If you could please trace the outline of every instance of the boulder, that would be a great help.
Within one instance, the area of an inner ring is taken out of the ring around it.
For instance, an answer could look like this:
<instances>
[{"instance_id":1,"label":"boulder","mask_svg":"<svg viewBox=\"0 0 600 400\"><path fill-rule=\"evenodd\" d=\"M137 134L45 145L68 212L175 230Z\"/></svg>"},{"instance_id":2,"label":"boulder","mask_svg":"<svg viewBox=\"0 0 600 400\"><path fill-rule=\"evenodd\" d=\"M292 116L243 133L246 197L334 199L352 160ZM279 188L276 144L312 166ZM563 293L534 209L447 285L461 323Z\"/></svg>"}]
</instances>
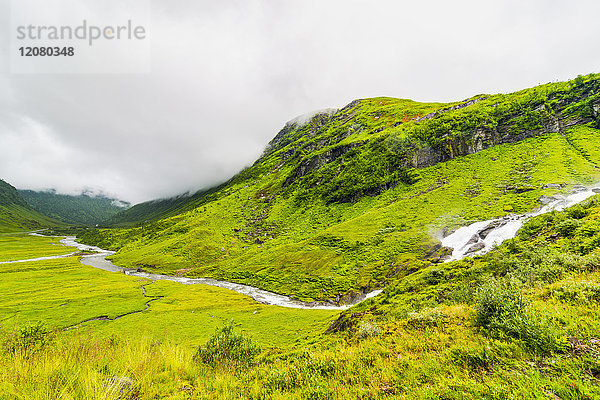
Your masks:
<instances>
[{"instance_id":1,"label":"boulder","mask_svg":"<svg viewBox=\"0 0 600 400\"><path fill-rule=\"evenodd\" d=\"M559 184L554 184L550 183L543 186L542 189L561 189L562 186Z\"/></svg>"},{"instance_id":2,"label":"boulder","mask_svg":"<svg viewBox=\"0 0 600 400\"><path fill-rule=\"evenodd\" d=\"M549 196L543 195L538 198L538 202L544 205L551 203L551 202L556 200L557 199L551 196Z\"/></svg>"},{"instance_id":3,"label":"boulder","mask_svg":"<svg viewBox=\"0 0 600 400\"><path fill-rule=\"evenodd\" d=\"M505 220L499 220L491 223L478 233L479 236L482 240L486 238L489 233L495 229L502 226L506 224L508 222Z\"/></svg>"},{"instance_id":4,"label":"boulder","mask_svg":"<svg viewBox=\"0 0 600 400\"><path fill-rule=\"evenodd\" d=\"M466 254L471 254L481 250L485 248L485 244L483 242L479 242L470 247Z\"/></svg>"},{"instance_id":5,"label":"boulder","mask_svg":"<svg viewBox=\"0 0 600 400\"><path fill-rule=\"evenodd\" d=\"M466 244L467 245L475 244L476 243L480 241L480 237L478 233L474 234Z\"/></svg>"}]
</instances>

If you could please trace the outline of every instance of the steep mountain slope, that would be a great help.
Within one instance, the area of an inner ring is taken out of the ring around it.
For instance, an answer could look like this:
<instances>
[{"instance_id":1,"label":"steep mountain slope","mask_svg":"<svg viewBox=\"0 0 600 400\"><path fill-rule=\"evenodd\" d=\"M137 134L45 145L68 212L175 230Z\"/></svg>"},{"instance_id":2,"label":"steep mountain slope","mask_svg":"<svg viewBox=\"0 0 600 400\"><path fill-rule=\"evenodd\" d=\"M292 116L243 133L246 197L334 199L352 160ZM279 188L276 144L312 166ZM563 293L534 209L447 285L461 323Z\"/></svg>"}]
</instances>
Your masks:
<instances>
[{"instance_id":1,"label":"steep mountain slope","mask_svg":"<svg viewBox=\"0 0 600 400\"><path fill-rule=\"evenodd\" d=\"M133 229L88 231L82 239L119 250L113 260L120 265L191 276L206 276L246 283L305 299L342 299L406 275L439 260L444 252L437 238L445 232L475 220L531 210L541 195L569 189L574 184L588 184L600 178L600 130L600 75L591 75L568 82L548 84L506 95L481 95L457 104L419 103L408 100L381 98L356 100L337 112L316 114L308 122L291 120L273 140L258 161L215 192L200 199L193 210Z\"/></svg>"},{"instance_id":2,"label":"steep mountain slope","mask_svg":"<svg viewBox=\"0 0 600 400\"><path fill-rule=\"evenodd\" d=\"M19 190L19 193L22 197L32 208L41 213L69 224L86 225L93 225L98 224L114 216L131 205L118 200L102 196L91 196L84 194L76 196L57 194L54 190L40 192L29 190Z\"/></svg>"},{"instance_id":3,"label":"steep mountain slope","mask_svg":"<svg viewBox=\"0 0 600 400\"><path fill-rule=\"evenodd\" d=\"M5 181L0 180L0 232L7 232L38 229L51 226L56 226L58 222L46 216L39 213L30 207L20 195L16 189Z\"/></svg>"},{"instance_id":4,"label":"steep mountain slope","mask_svg":"<svg viewBox=\"0 0 600 400\"><path fill-rule=\"evenodd\" d=\"M154 200L137 204L127 209L121 211L107 220L103 221L103 225L114 227L126 227L150 221L169 217L193 209L197 203L203 199L207 195L219 190L221 186L210 189L197 191L195 194L184 194L170 198Z\"/></svg>"}]
</instances>

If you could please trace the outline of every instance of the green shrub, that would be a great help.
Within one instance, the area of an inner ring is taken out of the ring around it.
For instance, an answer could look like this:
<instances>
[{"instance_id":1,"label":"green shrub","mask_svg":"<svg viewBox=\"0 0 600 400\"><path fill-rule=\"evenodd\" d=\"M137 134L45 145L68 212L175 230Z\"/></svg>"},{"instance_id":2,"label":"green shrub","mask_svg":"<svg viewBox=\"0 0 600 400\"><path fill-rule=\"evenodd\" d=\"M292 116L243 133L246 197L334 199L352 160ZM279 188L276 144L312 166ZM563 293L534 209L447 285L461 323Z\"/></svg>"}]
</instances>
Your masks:
<instances>
[{"instance_id":1,"label":"green shrub","mask_svg":"<svg viewBox=\"0 0 600 400\"><path fill-rule=\"evenodd\" d=\"M500 275L505 275L530 285L534 285L538 283L551 283L559 280L563 278L567 271L572 271L579 270L586 267L586 259L576 254L568 252L552 250L545 248L529 250L517 255L510 255L503 258L495 260L493 265Z\"/></svg>"},{"instance_id":2,"label":"green shrub","mask_svg":"<svg viewBox=\"0 0 600 400\"><path fill-rule=\"evenodd\" d=\"M451 360L456 364L473 371L484 370L490 370L496 358L495 354L484 347L479 349L471 348L459 348L451 349L450 356Z\"/></svg>"},{"instance_id":3,"label":"green shrub","mask_svg":"<svg viewBox=\"0 0 600 400\"><path fill-rule=\"evenodd\" d=\"M355 335L357 338L362 339L377 336L381 334L381 330L378 325L372 322L368 321L361 321L357 328Z\"/></svg>"},{"instance_id":4,"label":"green shrub","mask_svg":"<svg viewBox=\"0 0 600 400\"><path fill-rule=\"evenodd\" d=\"M214 366L223 363L228 363L248 365L254 362L254 358L261 352L261 348L257 345L253 343L251 339L246 337L242 334L234 332L234 327L232 321L222 327L215 330L215 332L209 339L204 346L199 346L194 356L194 359L203 363Z\"/></svg>"},{"instance_id":5,"label":"green shrub","mask_svg":"<svg viewBox=\"0 0 600 400\"><path fill-rule=\"evenodd\" d=\"M560 280L565 275L565 267L562 265L551 260L545 260L541 262L528 262L525 259L524 262L518 263L514 269L509 274L509 276L517 279L524 283L534 285L539 282L550 283Z\"/></svg>"},{"instance_id":6,"label":"green shrub","mask_svg":"<svg viewBox=\"0 0 600 400\"><path fill-rule=\"evenodd\" d=\"M600 269L600 252L594 252L586 255L583 259L582 267L589 270L596 270Z\"/></svg>"},{"instance_id":7,"label":"green shrub","mask_svg":"<svg viewBox=\"0 0 600 400\"><path fill-rule=\"evenodd\" d=\"M580 219L584 218L587 214L587 210L583 207L580 205L576 205L572 207L571 207L566 210L566 212L569 217L569 218L576 219Z\"/></svg>"},{"instance_id":8,"label":"green shrub","mask_svg":"<svg viewBox=\"0 0 600 400\"><path fill-rule=\"evenodd\" d=\"M542 217L533 218L527 221L523 226L519 232L519 237L525 239L533 236L537 234L545 227L546 227L547 223L546 219Z\"/></svg>"},{"instance_id":9,"label":"green shrub","mask_svg":"<svg viewBox=\"0 0 600 400\"><path fill-rule=\"evenodd\" d=\"M445 280L445 275L444 270L435 268L429 271L425 276L425 280L427 284L431 285L435 285Z\"/></svg>"},{"instance_id":10,"label":"green shrub","mask_svg":"<svg viewBox=\"0 0 600 400\"><path fill-rule=\"evenodd\" d=\"M557 298L563 301L584 303L596 302L600 301L600 286L597 282L589 281L581 281L577 282L573 281L567 281L561 283L556 289L552 290L552 294Z\"/></svg>"},{"instance_id":11,"label":"green shrub","mask_svg":"<svg viewBox=\"0 0 600 400\"><path fill-rule=\"evenodd\" d=\"M556 230L562 235L566 237L572 237L575 233L576 230L581 224L579 220L571 219L566 219L556 225Z\"/></svg>"},{"instance_id":12,"label":"green shrub","mask_svg":"<svg viewBox=\"0 0 600 400\"><path fill-rule=\"evenodd\" d=\"M521 288L513 281L502 281L492 280L480 288L476 295L476 318L475 323L485 334L502 339L509 338L515 339L523 343L526 347L541 353L546 353L562 351L566 348L566 340L563 334L548 321L538 316L523 293Z\"/></svg>"},{"instance_id":13,"label":"green shrub","mask_svg":"<svg viewBox=\"0 0 600 400\"><path fill-rule=\"evenodd\" d=\"M18 329L14 332L7 335L3 344L4 350L10 354L15 355L20 355L25 358L29 357L48 346L52 341L54 336L52 330L39 322L37 324L24 327Z\"/></svg>"}]
</instances>

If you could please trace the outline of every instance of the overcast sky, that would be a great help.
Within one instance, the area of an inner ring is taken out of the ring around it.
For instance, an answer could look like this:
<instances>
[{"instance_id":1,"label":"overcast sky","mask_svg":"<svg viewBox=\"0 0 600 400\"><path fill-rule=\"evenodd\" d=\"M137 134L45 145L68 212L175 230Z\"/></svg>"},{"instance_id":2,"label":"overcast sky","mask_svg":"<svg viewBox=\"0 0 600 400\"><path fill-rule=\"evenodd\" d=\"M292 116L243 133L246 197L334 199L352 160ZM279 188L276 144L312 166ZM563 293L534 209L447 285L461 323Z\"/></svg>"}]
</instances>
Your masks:
<instances>
[{"instance_id":1,"label":"overcast sky","mask_svg":"<svg viewBox=\"0 0 600 400\"><path fill-rule=\"evenodd\" d=\"M225 180L255 160L284 123L298 115L322 108L340 108L356 98L388 96L425 101L457 101L479 93L509 92L534 85L600 71L600 3L596 0L460 1L241 0L237 1L157 0L151 2L152 21L147 28L152 53L150 74L11 74L7 60L14 50L9 44L9 0L0 0L0 24L3 28L0 49L0 177L19 188L37 189L54 188L61 193L76 193L85 188L103 192L134 203L202 188ZM130 10L127 15L114 15L118 19L135 19ZM50 9L54 0L45 0ZM32 10L41 14L50 10Z\"/></svg>"}]
</instances>

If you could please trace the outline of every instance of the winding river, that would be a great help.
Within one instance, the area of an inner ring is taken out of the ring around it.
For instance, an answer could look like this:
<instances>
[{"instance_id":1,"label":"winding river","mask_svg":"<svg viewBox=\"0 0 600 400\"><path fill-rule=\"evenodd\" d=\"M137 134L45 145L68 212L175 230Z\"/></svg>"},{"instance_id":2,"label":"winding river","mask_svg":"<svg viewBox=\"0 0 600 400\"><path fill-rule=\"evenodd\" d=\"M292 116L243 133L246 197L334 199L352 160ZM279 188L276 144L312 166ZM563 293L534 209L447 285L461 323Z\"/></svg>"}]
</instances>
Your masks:
<instances>
[{"instance_id":1,"label":"winding river","mask_svg":"<svg viewBox=\"0 0 600 400\"><path fill-rule=\"evenodd\" d=\"M219 287L231 290L250 297L260 303L268 305L275 305L289 308L310 309L345 310L358 303L381 293L382 289L375 290L357 297L357 301L350 304L338 305L326 302L312 302L308 303L295 300L286 296L264 290L250 286L241 284L207 278L191 278L168 275L156 274L123 268L115 265L105 258L114 254L114 252L105 250L95 246L91 246L83 244L77 242L75 237L67 237L59 241L65 245L75 247L81 251L93 251L97 253L88 255L84 255L80 258L82 264L113 272L121 272L127 275L134 276L151 280L168 280L183 284L201 284Z\"/></svg>"},{"instance_id":2,"label":"winding river","mask_svg":"<svg viewBox=\"0 0 600 400\"><path fill-rule=\"evenodd\" d=\"M511 215L500 218L476 222L458 229L449 235L440 239L442 246L454 249L451 255L444 262L454 261L466 257L484 254L507 239L513 238L527 219L555 210L561 210L581 202L600 192L600 188L588 188L580 186L568 195L556 195L552 197L543 196L540 200L543 204L537 211L520 215ZM168 280L183 284L201 284L219 287L234 291L249 296L258 302L268 305L274 305L291 308L309 309L344 310L369 298L375 297L381 293L382 289L375 290L357 297L355 301L349 304L339 305L327 302L301 302L282 295L246 285L206 278L191 278L148 273L117 266L105 258L115 253L97 247L78 243L75 237L65 237L59 241L66 246L74 247L81 251L91 251L96 253L81 255L81 264L112 272L118 272L151 280ZM78 253L71 253L66 255L43 257L23 260L0 262L2 264L46 260L69 257ZM35 236L39 233L30 233Z\"/></svg>"}]
</instances>

